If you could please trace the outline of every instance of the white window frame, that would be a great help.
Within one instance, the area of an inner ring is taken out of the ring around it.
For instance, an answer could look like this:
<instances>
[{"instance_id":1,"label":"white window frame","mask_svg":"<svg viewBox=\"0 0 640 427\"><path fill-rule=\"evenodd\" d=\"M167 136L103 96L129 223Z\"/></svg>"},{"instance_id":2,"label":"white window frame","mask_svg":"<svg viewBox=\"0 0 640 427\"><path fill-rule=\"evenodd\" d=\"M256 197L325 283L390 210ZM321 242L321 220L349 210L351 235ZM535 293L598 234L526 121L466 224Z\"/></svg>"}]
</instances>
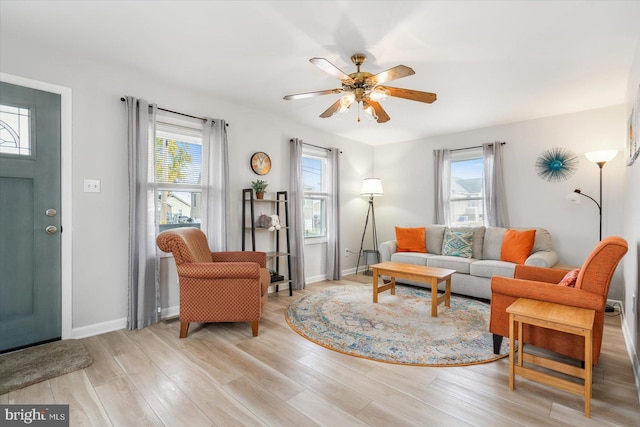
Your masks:
<instances>
[{"instance_id":1,"label":"white window frame","mask_svg":"<svg viewBox=\"0 0 640 427\"><path fill-rule=\"evenodd\" d=\"M327 164L328 162L327 150L316 149L312 147L304 147L302 157L304 158L322 160L322 189L325 191L303 191L303 197L306 206L306 200L321 200L323 207L323 216L322 220L323 228L323 234L316 236L305 236L305 245L327 243L327 219L329 215L328 208L328 195L329 181Z\"/></svg>"},{"instance_id":2,"label":"white window frame","mask_svg":"<svg viewBox=\"0 0 640 427\"><path fill-rule=\"evenodd\" d=\"M480 191L479 195L463 197L454 197L453 193L454 189L454 182L452 172L452 167L454 163L459 162L477 159L481 160L484 166L484 162L482 148L473 148L461 150L451 152L449 173L450 193L448 198L449 208L449 225L452 227L472 227L484 225L486 218L486 214L484 211L485 202L484 187L484 172L481 173ZM480 223L476 221L467 222L465 221L457 221L454 206L455 202L461 201L478 201L482 209L482 219Z\"/></svg>"},{"instance_id":3,"label":"white window frame","mask_svg":"<svg viewBox=\"0 0 640 427\"><path fill-rule=\"evenodd\" d=\"M201 145L204 143L203 138L203 126L201 121L195 122L174 117L171 115L166 115L158 113L156 120L155 136L160 138L175 139L183 142L187 142ZM202 194L203 188L202 183L198 184L186 183L168 183L158 182L157 177L153 178L155 195L162 191L170 191L186 193L198 193ZM150 169L149 174L155 175L156 171L155 162L155 140L150 143L149 151L150 157L153 161L153 165ZM202 218L200 223L192 223L192 226L202 227ZM161 227L158 222L157 227ZM196 206L191 206L192 209Z\"/></svg>"}]
</instances>

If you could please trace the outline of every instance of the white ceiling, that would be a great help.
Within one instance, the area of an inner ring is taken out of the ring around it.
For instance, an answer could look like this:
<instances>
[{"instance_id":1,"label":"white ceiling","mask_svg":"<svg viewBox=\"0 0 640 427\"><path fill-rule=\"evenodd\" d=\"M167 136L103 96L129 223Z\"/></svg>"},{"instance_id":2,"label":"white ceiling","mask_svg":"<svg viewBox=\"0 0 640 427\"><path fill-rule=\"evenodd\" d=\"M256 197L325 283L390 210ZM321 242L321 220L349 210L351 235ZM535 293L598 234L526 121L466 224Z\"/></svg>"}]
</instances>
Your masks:
<instances>
[{"instance_id":1,"label":"white ceiling","mask_svg":"<svg viewBox=\"0 0 640 427\"><path fill-rule=\"evenodd\" d=\"M14 34L82 57L109 62L152 74L172 85L186 87L286 117L309 126L374 145L401 141L624 103L629 70L640 33L640 1L233 1L0 1L0 34ZM400 64L412 67L417 74L392 82L393 86L438 93L438 100L431 105L392 97L382 104L392 119L383 125L365 120L358 124L354 110L339 120L317 117L338 98L338 94L293 101L282 100L283 95L340 87L340 82L307 61L313 57L324 57L348 74L356 70L349 57L360 51L369 57L361 68L374 74Z\"/></svg>"}]
</instances>

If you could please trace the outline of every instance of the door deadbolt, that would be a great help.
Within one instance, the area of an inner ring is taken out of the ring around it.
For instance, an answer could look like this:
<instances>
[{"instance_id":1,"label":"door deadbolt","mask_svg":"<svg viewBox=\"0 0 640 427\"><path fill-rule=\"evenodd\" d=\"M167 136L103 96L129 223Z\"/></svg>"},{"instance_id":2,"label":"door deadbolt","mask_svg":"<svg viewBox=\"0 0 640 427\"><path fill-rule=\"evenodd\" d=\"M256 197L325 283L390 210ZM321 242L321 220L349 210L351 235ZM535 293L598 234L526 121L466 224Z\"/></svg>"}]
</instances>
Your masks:
<instances>
[{"instance_id":1,"label":"door deadbolt","mask_svg":"<svg viewBox=\"0 0 640 427\"><path fill-rule=\"evenodd\" d=\"M50 225L51 226L47 226L45 230L47 233L51 235L56 233L57 231L57 227Z\"/></svg>"},{"instance_id":2,"label":"door deadbolt","mask_svg":"<svg viewBox=\"0 0 640 427\"><path fill-rule=\"evenodd\" d=\"M54 217L58 214L57 213L56 209L50 208L45 211L45 215L49 217Z\"/></svg>"}]
</instances>

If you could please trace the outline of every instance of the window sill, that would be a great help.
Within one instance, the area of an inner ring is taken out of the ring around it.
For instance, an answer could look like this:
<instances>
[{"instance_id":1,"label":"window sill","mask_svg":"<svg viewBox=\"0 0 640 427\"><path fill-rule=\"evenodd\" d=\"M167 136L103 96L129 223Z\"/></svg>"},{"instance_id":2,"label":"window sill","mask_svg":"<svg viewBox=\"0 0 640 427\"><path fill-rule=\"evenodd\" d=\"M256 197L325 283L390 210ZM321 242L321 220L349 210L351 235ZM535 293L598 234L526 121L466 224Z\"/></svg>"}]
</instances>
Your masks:
<instances>
[{"instance_id":1,"label":"window sill","mask_svg":"<svg viewBox=\"0 0 640 427\"><path fill-rule=\"evenodd\" d=\"M305 246L310 245L323 244L327 243L327 238L325 237L307 237L304 242Z\"/></svg>"}]
</instances>

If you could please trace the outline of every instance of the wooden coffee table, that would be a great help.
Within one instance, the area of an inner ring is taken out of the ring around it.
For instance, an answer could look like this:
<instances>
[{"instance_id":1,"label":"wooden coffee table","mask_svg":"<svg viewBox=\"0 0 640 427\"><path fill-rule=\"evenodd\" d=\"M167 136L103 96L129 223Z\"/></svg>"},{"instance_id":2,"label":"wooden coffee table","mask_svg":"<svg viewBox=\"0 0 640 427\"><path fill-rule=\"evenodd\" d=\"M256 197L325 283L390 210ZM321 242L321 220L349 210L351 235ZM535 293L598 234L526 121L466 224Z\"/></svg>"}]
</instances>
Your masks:
<instances>
[{"instance_id":1,"label":"wooden coffee table","mask_svg":"<svg viewBox=\"0 0 640 427\"><path fill-rule=\"evenodd\" d=\"M427 283L431 285L432 302L432 317L437 317L437 306L443 301L448 308L450 306L451 284L451 277L455 270L437 268L394 262L385 262L369 266L373 269L373 303L378 303L378 294L390 289L392 295L395 295L395 279L399 278L423 282ZM378 275L390 276L390 283L380 286L378 284ZM438 296L438 284L446 280L445 291L442 296Z\"/></svg>"}]
</instances>

